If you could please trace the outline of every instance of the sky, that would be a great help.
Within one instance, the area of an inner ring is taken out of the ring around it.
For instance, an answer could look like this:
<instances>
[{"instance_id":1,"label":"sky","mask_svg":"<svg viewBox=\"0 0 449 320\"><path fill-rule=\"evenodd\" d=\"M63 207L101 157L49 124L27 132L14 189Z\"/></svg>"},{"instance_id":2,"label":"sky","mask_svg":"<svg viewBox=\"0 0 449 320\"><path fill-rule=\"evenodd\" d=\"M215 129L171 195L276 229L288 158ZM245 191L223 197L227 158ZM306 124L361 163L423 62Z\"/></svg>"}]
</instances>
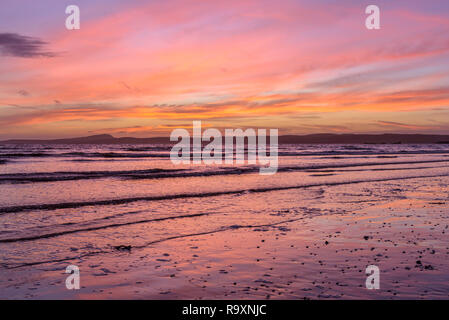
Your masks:
<instances>
[{"instance_id":1,"label":"sky","mask_svg":"<svg viewBox=\"0 0 449 320\"><path fill-rule=\"evenodd\" d=\"M155 1L131 0L0 0L0 139L21 138L57 138L103 134L141 137L168 136L174 128L190 128L194 120L202 120L203 127L226 128L277 128L281 134L346 133L414 133L449 134L449 1L387 0L269 0L159 0ZM365 8L372 3L380 8L380 30L368 30L365 26ZM67 5L77 5L80 9L80 30L68 30L65 26Z\"/></svg>"}]
</instances>

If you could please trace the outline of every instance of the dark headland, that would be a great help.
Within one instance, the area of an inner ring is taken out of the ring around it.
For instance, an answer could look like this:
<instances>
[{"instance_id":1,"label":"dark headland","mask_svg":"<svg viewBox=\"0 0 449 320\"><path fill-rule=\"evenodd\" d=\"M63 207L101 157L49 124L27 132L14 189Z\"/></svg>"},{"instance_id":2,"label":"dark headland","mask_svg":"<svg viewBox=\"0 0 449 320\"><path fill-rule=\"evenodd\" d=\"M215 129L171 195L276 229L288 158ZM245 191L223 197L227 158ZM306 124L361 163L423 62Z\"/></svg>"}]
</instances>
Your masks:
<instances>
[{"instance_id":1,"label":"dark headland","mask_svg":"<svg viewBox=\"0 0 449 320\"><path fill-rule=\"evenodd\" d=\"M330 134L325 133L321 134L299 135L285 135L279 136L279 143L282 144L402 144L433 144L438 143L445 144L449 144L449 135L406 134ZM169 137L156 137L146 138L124 137L117 138L107 134L102 134L83 137L45 140L33 139L15 139L0 141L0 144L171 144Z\"/></svg>"}]
</instances>

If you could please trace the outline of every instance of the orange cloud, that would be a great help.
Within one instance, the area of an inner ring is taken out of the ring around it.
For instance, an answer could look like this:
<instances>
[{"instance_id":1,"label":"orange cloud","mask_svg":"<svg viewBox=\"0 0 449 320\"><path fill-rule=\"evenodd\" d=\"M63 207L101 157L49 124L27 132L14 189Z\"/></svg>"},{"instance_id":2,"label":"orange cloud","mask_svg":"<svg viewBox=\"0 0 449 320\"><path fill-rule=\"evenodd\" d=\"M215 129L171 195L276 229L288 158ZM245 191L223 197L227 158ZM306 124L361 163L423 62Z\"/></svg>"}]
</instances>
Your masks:
<instances>
[{"instance_id":1,"label":"orange cloud","mask_svg":"<svg viewBox=\"0 0 449 320\"><path fill-rule=\"evenodd\" d=\"M119 130L114 132L136 133L164 129L164 121L214 120L225 126L225 121L256 122L269 126L271 121L282 124L292 117L312 112L333 113L352 111L360 114L372 111L428 110L449 105L449 65L445 60L449 55L448 35L441 30L449 25L444 17L405 9L385 10L382 29L374 33L366 30L360 22L360 11L358 6L288 1L270 2L230 0L225 2L179 1L156 2L120 7L120 11L83 22L81 30L71 32L61 29L43 38L59 53L57 57L23 60L11 57L0 63L1 72L0 79L0 124L11 131L16 126L35 126L65 122L77 123L81 129L85 121L96 122L98 127L90 131ZM303 125L302 129L344 131L351 127L336 118L334 123L317 123ZM114 127L108 126L113 119L120 123ZM291 123L284 123L285 129L292 130ZM134 125L140 119L143 124Z\"/></svg>"}]
</instances>

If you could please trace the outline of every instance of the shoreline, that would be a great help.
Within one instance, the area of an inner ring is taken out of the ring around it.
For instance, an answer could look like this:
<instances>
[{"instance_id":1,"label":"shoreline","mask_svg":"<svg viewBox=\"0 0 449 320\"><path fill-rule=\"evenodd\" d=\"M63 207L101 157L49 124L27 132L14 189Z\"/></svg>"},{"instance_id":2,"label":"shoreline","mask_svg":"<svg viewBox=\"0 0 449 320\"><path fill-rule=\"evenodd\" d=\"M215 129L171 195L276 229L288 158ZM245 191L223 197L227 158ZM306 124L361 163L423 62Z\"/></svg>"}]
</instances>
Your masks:
<instances>
[{"instance_id":1,"label":"shoreline","mask_svg":"<svg viewBox=\"0 0 449 320\"><path fill-rule=\"evenodd\" d=\"M311 187L313 196L291 207L303 206L298 209L280 208L265 217L248 217L244 219L282 221L296 216L296 221L249 228L233 228L207 234L174 238L138 249L134 248L104 256L86 257L69 261L80 267L81 289L70 291L65 288L65 268L69 263L52 263L34 267L25 267L13 270L2 270L1 297L9 299L27 298L38 299L319 299L449 299L449 241L447 236L449 217L445 216L449 202L447 195L440 186L449 184L449 177L431 179L421 178L404 181L364 182L350 187ZM364 286L366 265L377 264L381 272L380 290L367 290ZM302 196L301 191L275 191L289 197ZM183 233L183 222L175 222Z\"/></svg>"}]
</instances>

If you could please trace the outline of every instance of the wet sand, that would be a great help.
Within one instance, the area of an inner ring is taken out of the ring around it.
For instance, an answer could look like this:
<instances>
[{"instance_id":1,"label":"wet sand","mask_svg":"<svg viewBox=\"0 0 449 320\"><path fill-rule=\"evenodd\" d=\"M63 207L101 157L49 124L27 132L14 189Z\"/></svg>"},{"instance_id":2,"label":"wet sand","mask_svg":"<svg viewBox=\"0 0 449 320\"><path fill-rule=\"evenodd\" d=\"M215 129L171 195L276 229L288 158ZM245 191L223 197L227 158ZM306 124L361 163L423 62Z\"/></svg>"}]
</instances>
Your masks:
<instances>
[{"instance_id":1,"label":"wet sand","mask_svg":"<svg viewBox=\"0 0 449 320\"><path fill-rule=\"evenodd\" d=\"M449 177L435 177L373 182L355 183L350 185L320 186L301 189L271 191L266 193L217 196L217 203L234 203L223 212L208 212L208 216L189 217L160 223L161 229L169 227L176 231L169 237L156 237L151 241L134 245L111 240L110 250L103 254L34 265L3 268L0 280L0 298L69 299L316 299L449 299L449 197L447 191ZM81 290L66 290L64 270L70 263L80 267ZM368 290L365 286L367 265L377 265L380 270L380 290ZM245 203L266 208L266 214L256 214L243 210ZM188 205L196 199L175 199L169 206ZM195 229L197 223L209 227ZM107 232L114 238L114 228Z\"/></svg>"}]
</instances>

